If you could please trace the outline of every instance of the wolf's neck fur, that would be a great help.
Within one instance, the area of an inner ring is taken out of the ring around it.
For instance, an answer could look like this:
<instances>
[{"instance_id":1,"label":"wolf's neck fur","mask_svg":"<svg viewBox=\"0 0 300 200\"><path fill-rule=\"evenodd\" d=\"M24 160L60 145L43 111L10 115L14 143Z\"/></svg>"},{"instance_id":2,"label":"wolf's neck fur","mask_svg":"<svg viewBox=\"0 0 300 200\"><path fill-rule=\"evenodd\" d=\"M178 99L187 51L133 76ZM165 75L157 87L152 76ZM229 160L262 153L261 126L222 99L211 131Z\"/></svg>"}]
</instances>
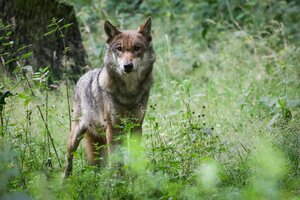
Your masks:
<instances>
[{"instance_id":1,"label":"wolf's neck fur","mask_svg":"<svg viewBox=\"0 0 300 200\"><path fill-rule=\"evenodd\" d=\"M105 90L122 105L134 105L139 104L144 95L148 95L153 82L152 71L152 66L148 68L149 69L139 75L136 73L129 74L125 76L121 76L117 74L112 70L110 70L109 66L105 65L100 73L99 80L99 84L101 88Z\"/></svg>"}]
</instances>

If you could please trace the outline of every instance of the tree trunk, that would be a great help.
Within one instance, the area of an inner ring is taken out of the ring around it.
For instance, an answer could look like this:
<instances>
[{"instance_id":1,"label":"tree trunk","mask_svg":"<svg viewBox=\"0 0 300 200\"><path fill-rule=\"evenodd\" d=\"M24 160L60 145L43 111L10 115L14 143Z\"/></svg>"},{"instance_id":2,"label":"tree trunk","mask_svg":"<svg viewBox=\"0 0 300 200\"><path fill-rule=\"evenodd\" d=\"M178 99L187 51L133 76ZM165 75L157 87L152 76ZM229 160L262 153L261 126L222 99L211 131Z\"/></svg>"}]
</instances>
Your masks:
<instances>
[{"instance_id":1,"label":"tree trunk","mask_svg":"<svg viewBox=\"0 0 300 200\"><path fill-rule=\"evenodd\" d=\"M14 51L11 45L1 45L0 50L0 54L2 57L2 62L11 59L8 55L1 55L4 53L12 51L16 52L17 49L25 45L32 45L25 50L34 52L30 57L25 56L23 64L32 66L35 71L45 67L49 65L52 75L50 81L57 80L68 77L73 80L77 80L80 75L85 64L86 53L83 46L78 24L73 7L64 3L59 2L56 0L0 0L0 17L4 24L12 24L12 33L9 37L13 43ZM61 37L61 33L56 31L51 34L45 34L56 27L48 25L51 24L54 17L58 20L56 21L62 20L59 24L61 28L65 24L73 24L70 26L62 29L65 37ZM12 72L16 67L16 62L11 62L5 67L9 66L8 71ZM66 55L68 62L67 66L63 56ZM64 50L66 47L70 48L65 55L64 52Z\"/></svg>"}]
</instances>

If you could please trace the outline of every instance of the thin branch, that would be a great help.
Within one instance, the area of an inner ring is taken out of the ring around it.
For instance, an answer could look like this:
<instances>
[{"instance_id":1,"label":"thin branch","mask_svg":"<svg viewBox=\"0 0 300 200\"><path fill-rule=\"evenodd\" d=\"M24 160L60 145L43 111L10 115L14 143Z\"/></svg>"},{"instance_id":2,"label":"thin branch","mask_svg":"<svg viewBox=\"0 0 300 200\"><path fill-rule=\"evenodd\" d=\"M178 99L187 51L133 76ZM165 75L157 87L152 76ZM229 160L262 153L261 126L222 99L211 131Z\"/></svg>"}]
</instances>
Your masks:
<instances>
[{"instance_id":1,"label":"thin branch","mask_svg":"<svg viewBox=\"0 0 300 200\"><path fill-rule=\"evenodd\" d=\"M46 121L39 105L37 105L38 110L43 122L44 122L45 127L46 131L47 134L51 142L51 144L55 153L57 159L60 167L62 167L57 151L55 146L53 138L49 130L48 125ZM18 67L20 67L22 71L22 73L25 79L28 86L33 97L37 97L36 96L29 81L27 76L26 75L26 74L22 68L20 63L19 62L18 60L17 63Z\"/></svg>"}]
</instances>

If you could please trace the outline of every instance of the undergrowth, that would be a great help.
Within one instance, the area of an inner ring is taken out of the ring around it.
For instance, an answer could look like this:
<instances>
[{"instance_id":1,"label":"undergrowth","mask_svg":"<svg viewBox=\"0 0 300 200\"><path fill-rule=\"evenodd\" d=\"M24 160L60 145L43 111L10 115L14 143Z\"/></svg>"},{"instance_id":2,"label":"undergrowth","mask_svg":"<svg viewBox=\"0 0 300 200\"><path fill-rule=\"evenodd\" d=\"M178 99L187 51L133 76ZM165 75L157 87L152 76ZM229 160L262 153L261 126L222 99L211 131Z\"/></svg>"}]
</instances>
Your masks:
<instances>
[{"instance_id":1,"label":"undergrowth","mask_svg":"<svg viewBox=\"0 0 300 200\"><path fill-rule=\"evenodd\" d=\"M23 64L22 59L31 56L30 49L26 44L20 48L10 41L11 25L1 24L1 45L10 45L11 52L1 52L3 70L8 62L18 61L18 65L12 77L6 75L5 70L0 76L0 198L7 199L158 199L298 199L300 194L300 127L300 80L300 51L294 39L297 35L289 21L294 15L293 8L300 5L281 2L273 7L276 12L261 19L250 17L248 11L254 8L261 14L260 9L266 6L267 12L271 12L266 4L257 2L244 5L244 12L237 10L238 6L227 1L218 7L211 2L211 7L205 9L205 3L193 7L191 1L185 4L190 10L199 9L204 13L196 13L189 15L185 9L176 4L164 2L153 23L153 40L157 58L155 65L155 83L151 92L144 124L142 141L129 135L134 124L124 124L127 141L123 145L125 164L120 167L98 167L88 166L82 143L74 155L74 173L68 180L62 180L63 166L70 121L70 108L73 102L68 102L73 90L74 83L61 81L55 90L51 89L47 83L50 73L47 66L42 66L38 72L33 71L31 66ZM84 28L97 27L90 33L83 34L85 44L93 67L100 66L104 51L105 36L102 29L104 13L92 16L92 11L102 9L109 12L110 2L91 6L84 6L78 10L78 16ZM134 18L128 14L113 13L113 20L122 25L139 24L142 13ZM60 31L63 36L64 21L54 19L50 31ZM283 19L276 19L280 12L274 8L288 8L289 13L282 14ZM212 12L219 10L230 13L213 16ZM95 27L91 20L91 16L99 19ZM116 10L126 12L120 3ZM148 4L142 3L141 12L147 8ZM196 20L207 16L202 24ZM78 1L71 1L77 5Z\"/></svg>"}]
</instances>

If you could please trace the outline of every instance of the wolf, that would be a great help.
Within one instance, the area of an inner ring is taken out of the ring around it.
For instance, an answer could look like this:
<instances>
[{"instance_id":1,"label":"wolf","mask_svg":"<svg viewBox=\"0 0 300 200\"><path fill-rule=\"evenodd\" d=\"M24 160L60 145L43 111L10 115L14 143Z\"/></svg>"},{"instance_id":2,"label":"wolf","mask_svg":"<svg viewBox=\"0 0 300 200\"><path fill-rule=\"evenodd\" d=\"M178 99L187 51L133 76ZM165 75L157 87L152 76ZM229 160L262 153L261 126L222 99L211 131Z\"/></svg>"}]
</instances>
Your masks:
<instances>
[{"instance_id":1,"label":"wolf","mask_svg":"<svg viewBox=\"0 0 300 200\"><path fill-rule=\"evenodd\" d=\"M67 177L72 173L73 154L76 150L82 138L85 138L86 142L85 146L88 160L91 165L103 164L100 158L104 158L112 154L121 142L115 139L122 134L122 119L127 118L134 119L134 123L138 125L133 128L134 134L142 135L142 125L144 118L150 91L153 83L153 65L155 61L155 55L152 43L151 28L152 20L150 16L147 21L141 25L137 30L120 30L108 21L105 20L104 29L107 36L106 45L106 51L103 62L102 68L90 71L83 75L76 84L73 107L73 118L71 131L68 140L64 176Z\"/></svg>"}]
</instances>

